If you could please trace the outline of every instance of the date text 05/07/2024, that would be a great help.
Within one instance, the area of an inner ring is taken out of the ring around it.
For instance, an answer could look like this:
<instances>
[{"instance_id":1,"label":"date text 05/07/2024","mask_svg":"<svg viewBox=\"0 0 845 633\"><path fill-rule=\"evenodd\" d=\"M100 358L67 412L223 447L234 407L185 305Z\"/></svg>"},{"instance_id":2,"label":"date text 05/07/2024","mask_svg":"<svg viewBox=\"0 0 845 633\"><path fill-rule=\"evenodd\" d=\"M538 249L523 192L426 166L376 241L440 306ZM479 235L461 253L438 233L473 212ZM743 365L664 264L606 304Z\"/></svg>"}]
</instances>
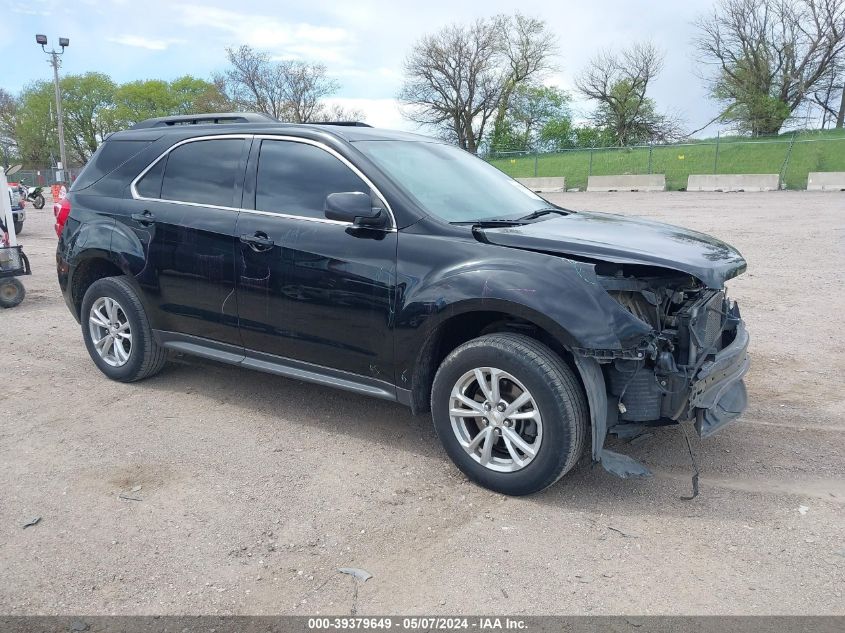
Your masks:
<instances>
[{"instance_id":1,"label":"date text 05/07/2024","mask_svg":"<svg viewBox=\"0 0 845 633\"><path fill-rule=\"evenodd\" d=\"M388 617L353 617L317 617L308 619L307 626L308 630L386 630L390 629L405 630L466 630L487 631L510 630L524 630L528 627L525 620L505 617L427 617L423 616L398 618Z\"/></svg>"}]
</instances>

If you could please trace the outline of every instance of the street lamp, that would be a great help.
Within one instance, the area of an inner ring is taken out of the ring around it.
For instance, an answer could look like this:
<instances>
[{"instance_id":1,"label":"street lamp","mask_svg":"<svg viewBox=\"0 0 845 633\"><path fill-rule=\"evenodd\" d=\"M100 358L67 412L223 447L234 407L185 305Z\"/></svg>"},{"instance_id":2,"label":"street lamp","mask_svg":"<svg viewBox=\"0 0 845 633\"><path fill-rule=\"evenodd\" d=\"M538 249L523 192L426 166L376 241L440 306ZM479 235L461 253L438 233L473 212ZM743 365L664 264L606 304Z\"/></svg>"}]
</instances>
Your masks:
<instances>
[{"instance_id":1,"label":"street lamp","mask_svg":"<svg viewBox=\"0 0 845 633\"><path fill-rule=\"evenodd\" d=\"M64 177L64 171L68 169L66 156L63 117L59 80L58 69L61 63L59 57L65 52L65 48L69 46L69 38L59 37L59 45L62 51L58 52L54 49L49 52L45 47L48 42L46 35L40 34L36 34L36 43L40 45L42 50L50 56L50 63L53 69L55 94L58 122L58 128L59 146L62 175L62 180L67 180Z\"/></svg>"}]
</instances>

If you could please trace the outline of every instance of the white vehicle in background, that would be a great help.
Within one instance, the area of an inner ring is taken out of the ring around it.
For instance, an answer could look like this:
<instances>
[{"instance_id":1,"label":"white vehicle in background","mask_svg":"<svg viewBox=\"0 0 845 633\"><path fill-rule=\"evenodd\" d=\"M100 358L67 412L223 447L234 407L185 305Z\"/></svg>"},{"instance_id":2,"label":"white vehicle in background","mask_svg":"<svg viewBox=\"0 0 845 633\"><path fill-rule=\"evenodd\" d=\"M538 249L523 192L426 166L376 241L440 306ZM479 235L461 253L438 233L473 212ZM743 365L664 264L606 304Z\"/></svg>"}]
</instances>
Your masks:
<instances>
[{"instance_id":1,"label":"white vehicle in background","mask_svg":"<svg viewBox=\"0 0 845 633\"><path fill-rule=\"evenodd\" d=\"M20 235L23 231L23 227L26 216L25 209L24 211L25 202L18 187L8 186L9 196L14 222L13 221L16 235Z\"/></svg>"},{"instance_id":2,"label":"white vehicle in background","mask_svg":"<svg viewBox=\"0 0 845 633\"><path fill-rule=\"evenodd\" d=\"M22 201L15 197L16 192L9 187L5 171L0 167L0 307L5 308L15 307L22 302L25 296L25 288L17 276L31 274L29 262L21 247L17 244L18 222L22 228L23 220ZM13 174L20 169L20 166L10 168L9 173Z\"/></svg>"}]
</instances>

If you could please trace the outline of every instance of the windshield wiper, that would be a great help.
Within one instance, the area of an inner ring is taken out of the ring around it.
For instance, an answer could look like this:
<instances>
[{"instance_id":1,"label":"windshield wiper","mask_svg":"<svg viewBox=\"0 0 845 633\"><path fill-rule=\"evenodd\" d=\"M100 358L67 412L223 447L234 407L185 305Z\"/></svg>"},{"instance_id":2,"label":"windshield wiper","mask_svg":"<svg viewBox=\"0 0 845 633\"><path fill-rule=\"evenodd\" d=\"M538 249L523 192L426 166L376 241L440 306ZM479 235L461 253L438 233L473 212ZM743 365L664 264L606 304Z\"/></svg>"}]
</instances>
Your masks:
<instances>
[{"instance_id":1,"label":"windshield wiper","mask_svg":"<svg viewBox=\"0 0 845 633\"><path fill-rule=\"evenodd\" d=\"M536 219L545 215L555 213L564 216L574 213L573 211L566 209L554 207L550 207L537 210L526 216L519 218L519 220L529 220Z\"/></svg>"},{"instance_id":2,"label":"windshield wiper","mask_svg":"<svg viewBox=\"0 0 845 633\"><path fill-rule=\"evenodd\" d=\"M524 221L512 219L494 219L480 219L468 221L460 221L450 222L450 224L457 225L464 225L486 227L498 227L519 226L524 224Z\"/></svg>"}]
</instances>

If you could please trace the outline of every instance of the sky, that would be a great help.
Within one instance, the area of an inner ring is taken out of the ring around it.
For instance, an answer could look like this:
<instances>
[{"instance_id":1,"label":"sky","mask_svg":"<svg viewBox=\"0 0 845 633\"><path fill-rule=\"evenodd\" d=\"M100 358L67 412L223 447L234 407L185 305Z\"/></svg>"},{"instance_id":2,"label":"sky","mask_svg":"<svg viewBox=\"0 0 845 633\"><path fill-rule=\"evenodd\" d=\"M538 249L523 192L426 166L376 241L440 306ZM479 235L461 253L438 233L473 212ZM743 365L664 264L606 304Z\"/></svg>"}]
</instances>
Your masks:
<instances>
[{"instance_id":1,"label":"sky","mask_svg":"<svg viewBox=\"0 0 845 633\"><path fill-rule=\"evenodd\" d=\"M70 45L62 59L61 73L104 72L119 82L151 78L171 79L187 74L207 78L226 67L225 47L247 44L280 59L293 58L324 63L342 87L332 101L364 110L368 124L415 131L417 126L403 119L396 96L402 81L402 63L415 40L448 24L516 11L546 20L560 41L555 70L544 81L574 92L574 77L594 54L603 49L618 49L636 41L651 40L666 53L664 69L650 93L661 110L680 115L688 130L700 128L718 113L717 105L708 99L691 44L694 18L711 9L714 0L593 0L589 2L517 0L429 0L421 3L398 0L309 0L305 2L257 0L221 1L134 0L0 0L0 54L4 60L0 86L15 94L31 80L51 78L51 69L33 36L44 32L53 46L61 36L70 38ZM576 98L573 105L576 121L589 115L590 105Z\"/></svg>"}]
</instances>

